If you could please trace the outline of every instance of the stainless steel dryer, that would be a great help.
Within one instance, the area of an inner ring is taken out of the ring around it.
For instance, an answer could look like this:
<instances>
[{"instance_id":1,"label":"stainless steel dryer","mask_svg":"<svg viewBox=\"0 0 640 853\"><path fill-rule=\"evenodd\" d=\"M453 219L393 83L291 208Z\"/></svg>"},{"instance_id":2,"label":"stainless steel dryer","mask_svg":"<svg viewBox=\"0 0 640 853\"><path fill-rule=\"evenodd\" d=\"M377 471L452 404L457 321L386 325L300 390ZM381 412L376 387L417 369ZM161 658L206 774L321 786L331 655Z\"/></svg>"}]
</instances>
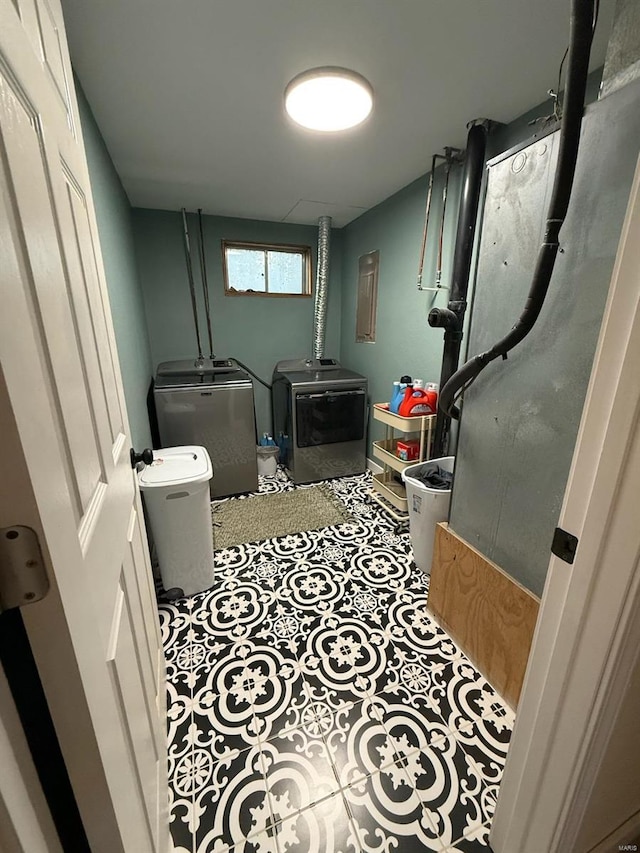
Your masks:
<instances>
[{"instance_id":1,"label":"stainless steel dryer","mask_svg":"<svg viewBox=\"0 0 640 853\"><path fill-rule=\"evenodd\" d=\"M154 388L154 398L162 447L185 445L205 446L212 462L211 496L214 498L258 490L256 446L257 442L253 387L250 377L231 359L218 360L204 359L201 367L192 361L163 362L158 367Z\"/></svg>"},{"instance_id":2,"label":"stainless steel dryer","mask_svg":"<svg viewBox=\"0 0 640 853\"><path fill-rule=\"evenodd\" d=\"M274 438L284 435L288 437L281 451L281 460L288 469L294 483L307 483L329 478L364 473L366 466L367 378L344 368L334 358L288 360L279 362L273 373L272 390Z\"/></svg>"}]
</instances>

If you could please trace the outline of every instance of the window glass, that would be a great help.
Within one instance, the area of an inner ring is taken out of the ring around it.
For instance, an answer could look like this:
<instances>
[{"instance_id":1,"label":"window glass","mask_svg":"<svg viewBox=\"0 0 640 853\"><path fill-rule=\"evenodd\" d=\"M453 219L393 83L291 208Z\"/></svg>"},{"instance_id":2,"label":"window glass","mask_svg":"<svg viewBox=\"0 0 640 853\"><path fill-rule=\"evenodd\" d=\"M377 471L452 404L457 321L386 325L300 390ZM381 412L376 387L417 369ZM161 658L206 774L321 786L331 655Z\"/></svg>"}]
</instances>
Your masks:
<instances>
[{"instance_id":1,"label":"window glass","mask_svg":"<svg viewBox=\"0 0 640 853\"><path fill-rule=\"evenodd\" d=\"M269 292L276 293L284 293L301 294L303 290L304 279L303 274L303 255L270 250L267 254L268 276L268 284Z\"/></svg>"},{"instance_id":2,"label":"window glass","mask_svg":"<svg viewBox=\"0 0 640 853\"><path fill-rule=\"evenodd\" d=\"M266 287L265 276L264 251L260 250L238 249L228 248L226 256L227 260L227 272L228 286L239 292L265 292Z\"/></svg>"},{"instance_id":3,"label":"window glass","mask_svg":"<svg viewBox=\"0 0 640 853\"><path fill-rule=\"evenodd\" d=\"M311 296L311 248L304 246L277 244L264 244L235 242L222 240L225 295L299 296Z\"/></svg>"}]
</instances>

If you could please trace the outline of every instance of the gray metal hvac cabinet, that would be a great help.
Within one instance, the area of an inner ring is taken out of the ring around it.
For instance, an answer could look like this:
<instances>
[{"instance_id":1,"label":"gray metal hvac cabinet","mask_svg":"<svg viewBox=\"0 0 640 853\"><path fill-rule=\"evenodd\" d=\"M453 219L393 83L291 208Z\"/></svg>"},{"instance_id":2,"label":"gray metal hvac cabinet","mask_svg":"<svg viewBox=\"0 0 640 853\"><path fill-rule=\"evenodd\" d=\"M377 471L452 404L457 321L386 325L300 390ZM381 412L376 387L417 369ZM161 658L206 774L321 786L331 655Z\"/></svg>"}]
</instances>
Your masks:
<instances>
[{"instance_id":1,"label":"gray metal hvac cabinet","mask_svg":"<svg viewBox=\"0 0 640 853\"><path fill-rule=\"evenodd\" d=\"M638 157L640 133L640 79L586 107L573 191L567 217L559 236L563 252L558 255L546 300L537 324L522 345L510 352L507 362L496 361L465 391L449 526L536 595L542 594L549 561L551 541L561 508L624 217ZM559 137L557 132L510 150L490 162L468 349L470 357L484 351L509 330L525 303L545 225L546 209L553 180Z\"/></svg>"},{"instance_id":2,"label":"gray metal hvac cabinet","mask_svg":"<svg viewBox=\"0 0 640 853\"><path fill-rule=\"evenodd\" d=\"M213 478L211 482L211 497L215 498L257 490L256 432L253 387L250 377L231 360L206 361L203 369L196 368L190 361L164 362L159 365L155 379L154 398L162 446L197 445L207 448L213 467Z\"/></svg>"}]
</instances>

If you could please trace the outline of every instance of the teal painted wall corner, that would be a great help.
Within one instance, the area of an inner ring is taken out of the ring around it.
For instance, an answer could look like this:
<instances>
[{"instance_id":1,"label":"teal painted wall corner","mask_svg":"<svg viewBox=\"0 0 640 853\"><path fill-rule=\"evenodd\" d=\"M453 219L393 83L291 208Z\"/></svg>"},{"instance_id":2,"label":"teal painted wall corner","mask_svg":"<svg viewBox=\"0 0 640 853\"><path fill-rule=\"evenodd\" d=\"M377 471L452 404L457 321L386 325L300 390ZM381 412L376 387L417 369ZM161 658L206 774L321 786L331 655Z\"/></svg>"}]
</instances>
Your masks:
<instances>
[{"instance_id":1,"label":"teal painted wall corner","mask_svg":"<svg viewBox=\"0 0 640 853\"><path fill-rule=\"evenodd\" d=\"M104 266L133 446L139 448L152 446L146 403L146 398L152 374L150 349L141 289L136 265L130 204L78 79L76 79L76 90Z\"/></svg>"},{"instance_id":2,"label":"teal painted wall corner","mask_svg":"<svg viewBox=\"0 0 640 853\"><path fill-rule=\"evenodd\" d=\"M443 337L442 330L429 328L427 321L428 312L433 306L445 307L448 300L448 291L433 292L419 291L417 287L418 267L429 175L425 175L343 228L342 263L342 317L341 358L345 366L363 373L369 380L369 392L372 403L389 401L393 381L404 374L430 382L438 382L440 377ZM376 249L380 251L376 337L375 343L355 343L356 300L359 256ZM451 271L460 188L461 168L455 166L450 174L443 247L442 285L448 285ZM444 169L436 169L428 239L423 272L423 287L435 286L435 276ZM370 418L368 454L371 458L371 441L383 438L384 426Z\"/></svg>"}]
</instances>

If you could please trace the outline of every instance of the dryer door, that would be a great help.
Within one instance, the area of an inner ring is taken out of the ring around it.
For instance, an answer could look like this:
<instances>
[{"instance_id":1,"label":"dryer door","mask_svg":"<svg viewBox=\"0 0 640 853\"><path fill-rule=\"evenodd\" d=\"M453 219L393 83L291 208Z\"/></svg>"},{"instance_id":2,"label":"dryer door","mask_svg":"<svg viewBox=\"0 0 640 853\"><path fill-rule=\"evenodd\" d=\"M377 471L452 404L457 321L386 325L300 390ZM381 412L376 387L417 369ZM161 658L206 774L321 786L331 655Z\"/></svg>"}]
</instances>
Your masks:
<instances>
[{"instance_id":1,"label":"dryer door","mask_svg":"<svg viewBox=\"0 0 640 853\"><path fill-rule=\"evenodd\" d=\"M296 395L296 445L300 448L345 442L360 441L364 438L366 402L366 393L362 388L336 391L330 390L319 393L304 393Z\"/></svg>"}]
</instances>

